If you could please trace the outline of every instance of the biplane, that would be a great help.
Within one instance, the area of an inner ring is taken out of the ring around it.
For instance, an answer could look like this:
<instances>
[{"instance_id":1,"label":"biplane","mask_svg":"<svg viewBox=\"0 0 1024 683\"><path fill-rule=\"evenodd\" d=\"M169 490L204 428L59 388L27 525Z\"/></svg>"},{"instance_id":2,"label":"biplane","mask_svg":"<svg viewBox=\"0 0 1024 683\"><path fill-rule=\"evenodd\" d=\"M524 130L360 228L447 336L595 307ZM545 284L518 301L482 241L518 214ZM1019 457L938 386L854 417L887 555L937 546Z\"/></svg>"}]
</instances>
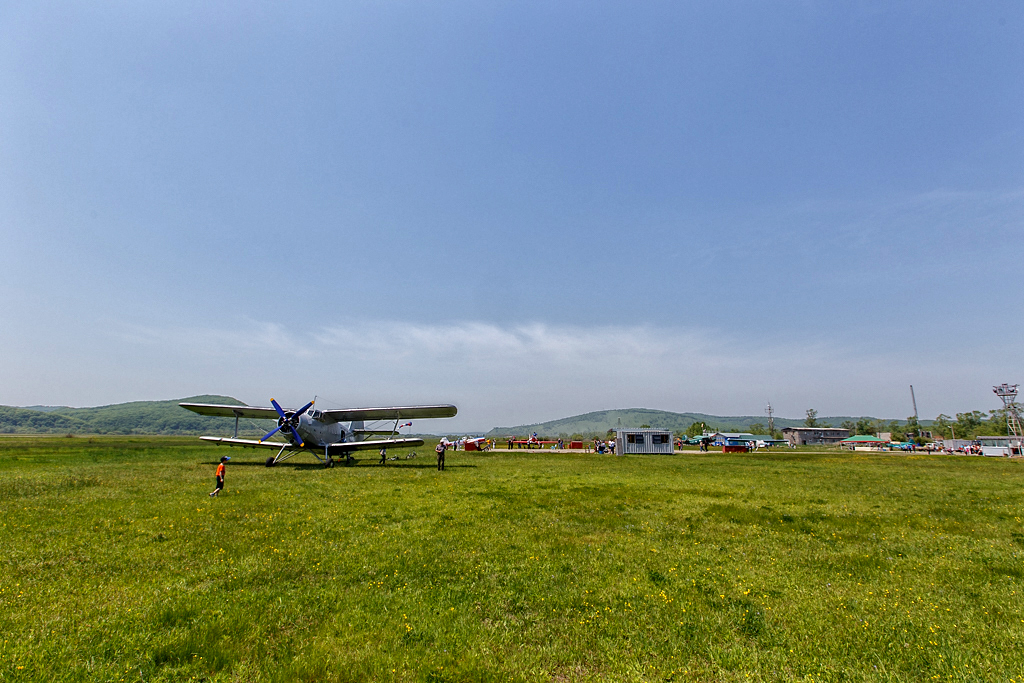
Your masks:
<instances>
[{"instance_id":1,"label":"biplane","mask_svg":"<svg viewBox=\"0 0 1024 683\"><path fill-rule=\"evenodd\" d=\"M348 463L353 460L352 453L361 450L377 450L383 453L389 448L422 446L425 441L415 437L403 437L399 432L403 420L455 417L458 408L451 404L392 407L314 410L315 399L298 410L284 410L276 400L271 399L272 407L226 405L194 403L179 403L181 407L204 416L235 417L235 432L233 437L200 436L202 440L215 444L251 448L276 449L277 453L267 458L266 466L271 467L299 453L308 452L327 467L333 467L336 458L343 457ZM238 438L239 419L277 420L277 426L258 440ZM393 422L390 428L366 428L367 423ZM285 441L271 440L276 435Z\"/></svg>"}]
</instances>

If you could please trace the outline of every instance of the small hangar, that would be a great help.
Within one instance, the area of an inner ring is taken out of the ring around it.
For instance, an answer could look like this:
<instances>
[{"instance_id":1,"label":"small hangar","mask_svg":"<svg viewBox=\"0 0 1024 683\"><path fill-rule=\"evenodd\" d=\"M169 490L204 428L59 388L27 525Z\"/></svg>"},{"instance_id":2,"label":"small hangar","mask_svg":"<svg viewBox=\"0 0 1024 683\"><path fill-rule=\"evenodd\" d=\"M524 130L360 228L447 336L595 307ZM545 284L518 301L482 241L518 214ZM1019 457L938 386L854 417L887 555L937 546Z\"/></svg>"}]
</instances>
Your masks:
<instances>
[{"instance_id":1,"label":"small hangar","mask_svg":"<svg viewBox=\"0 0 1024 683\"><path fill-rule=\"evenodd\" d=\"M672 454L674 450L671 431L651 428L641 428L639 429L619 429L616 433L616 454Z\"/></svg>"}]
</instances>

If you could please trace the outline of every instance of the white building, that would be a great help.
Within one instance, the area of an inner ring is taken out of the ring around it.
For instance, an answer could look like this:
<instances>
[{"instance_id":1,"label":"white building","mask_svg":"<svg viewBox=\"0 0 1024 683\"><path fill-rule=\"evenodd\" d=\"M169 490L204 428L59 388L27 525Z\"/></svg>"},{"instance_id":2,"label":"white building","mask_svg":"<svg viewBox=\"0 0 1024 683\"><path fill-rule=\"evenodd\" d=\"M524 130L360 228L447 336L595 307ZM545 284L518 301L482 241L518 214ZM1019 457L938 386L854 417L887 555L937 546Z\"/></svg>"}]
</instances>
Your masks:
<instances>
[{"instance_id":1,"label":"white building","mask_svg":"<svg viewBox=\"0 0 1024 683\"><path fill-rule=\"evenodd\" d=\"M1021 445L1016 438L1012 438L1008 436L978 436L977 441L981 446L982 454L986 456L1001 457L1022 455L1021 449Z\"/></svg>"},{"instance_id":2,"label":"white building","mask_svg":"<svg viewBox=\"0 0 1024 683\"><path fill-rule=\"evenodd\" d=\"M827 427L788 427L781 430L782 434L791 445L837 444L851 435L848 429Z\"/></svg>"},{"instance_id":3,"label":"white building","mask_svg":"<svg viewBox=\"0 0 1024 683\"><path fill-rule=\"evenodd\" d=\"M674 450L671 431L651 428L642 428L640 429L619 429L616 433L616 454L632 453L637 454L672 454Z\"/></svg>"}]
</instances>

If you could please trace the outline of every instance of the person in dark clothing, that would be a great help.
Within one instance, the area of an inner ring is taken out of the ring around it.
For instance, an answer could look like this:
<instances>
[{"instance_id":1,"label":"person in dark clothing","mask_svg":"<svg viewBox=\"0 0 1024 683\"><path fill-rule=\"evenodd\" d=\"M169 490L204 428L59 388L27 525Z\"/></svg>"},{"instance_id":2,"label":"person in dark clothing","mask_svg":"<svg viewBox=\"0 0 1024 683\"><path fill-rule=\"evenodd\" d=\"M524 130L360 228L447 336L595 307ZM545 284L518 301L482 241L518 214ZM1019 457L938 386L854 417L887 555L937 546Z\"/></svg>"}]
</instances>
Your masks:
<instances>
[{"instance_id":1,"label":"person in dark clothing","mask_svg":"<svg viewBox=\"0 0 1024 683\"><path fill-rule=\"evenodd\" d=\"M210 497L217 497L224 487L224 481L226 468L225 463L230 460L230 456L222 456L216 471L216 486L214 491L209 494Z\"/></svg>"},{"instance_id":2,"label":"person in dark clothing","mask_svg":"<svg viewBox=\"0 0 1024 683\"><path fill-rule=\"evenodd\" d=\"M438 444L436 448L437 456L437 467L438 471L443 471L445 468L445 453L447 449L447 444L442 441Z\"/></svg>"}]
</instances>

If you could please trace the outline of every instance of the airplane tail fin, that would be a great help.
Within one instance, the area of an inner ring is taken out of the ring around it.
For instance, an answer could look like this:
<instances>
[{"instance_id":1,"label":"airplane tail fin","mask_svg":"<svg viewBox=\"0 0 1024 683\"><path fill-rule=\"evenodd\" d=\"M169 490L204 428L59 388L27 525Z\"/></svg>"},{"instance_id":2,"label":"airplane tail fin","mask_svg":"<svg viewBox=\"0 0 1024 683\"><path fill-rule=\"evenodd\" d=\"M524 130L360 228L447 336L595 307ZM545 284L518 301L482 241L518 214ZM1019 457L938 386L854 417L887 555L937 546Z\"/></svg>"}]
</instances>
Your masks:
<instances>
[{"instance_id":1,"label":"airplane tail fin","mask_svg":"<svg viewBox=\"0 0 1024 683\"><path fill-rule=\"evenodd\" d=\"M364 440L365 436L358 431L364 429L364 421L355 421L351 423L350 428L353 433L353 437L355 441L360 441Z\"/></svg>"}]
</instances>

